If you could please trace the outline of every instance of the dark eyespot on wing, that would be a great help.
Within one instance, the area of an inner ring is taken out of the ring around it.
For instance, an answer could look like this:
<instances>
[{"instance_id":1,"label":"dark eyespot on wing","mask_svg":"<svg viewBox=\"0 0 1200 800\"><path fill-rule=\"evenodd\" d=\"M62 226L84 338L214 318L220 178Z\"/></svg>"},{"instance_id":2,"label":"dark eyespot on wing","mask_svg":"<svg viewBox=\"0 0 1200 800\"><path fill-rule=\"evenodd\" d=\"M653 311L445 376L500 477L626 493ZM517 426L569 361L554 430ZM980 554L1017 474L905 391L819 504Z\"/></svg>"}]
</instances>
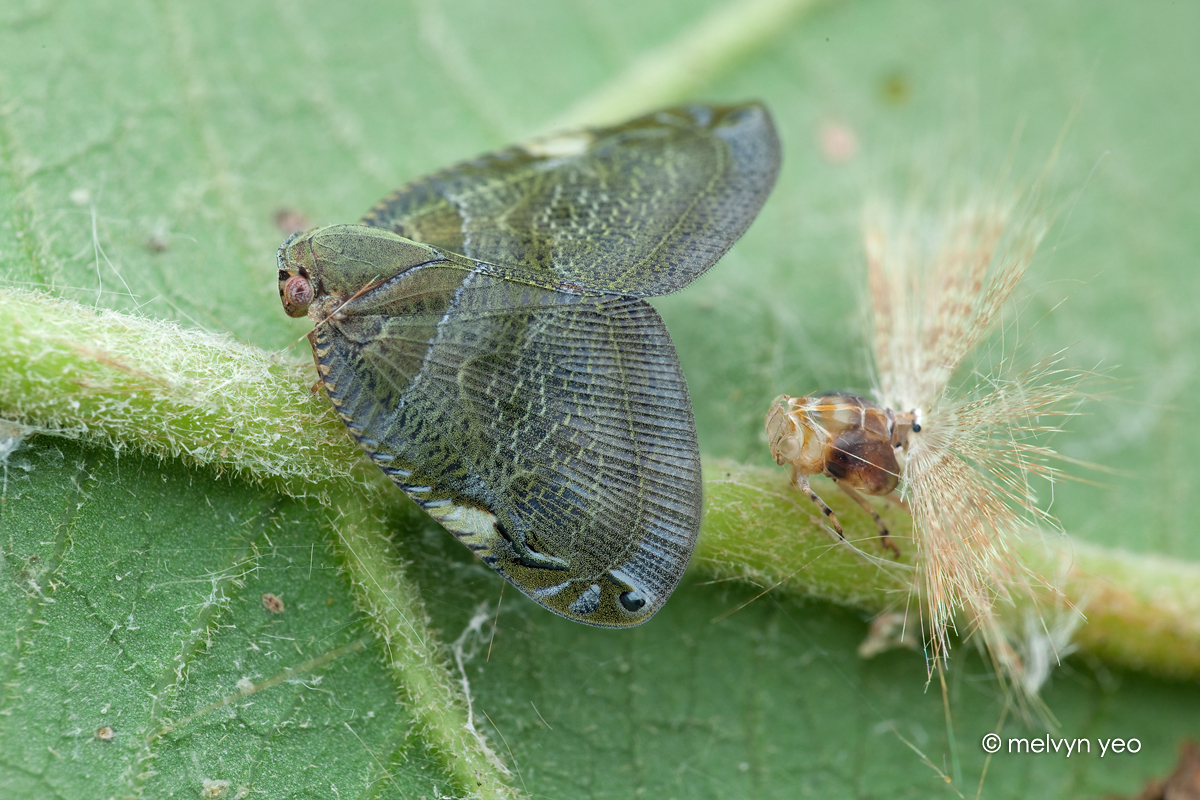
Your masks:
<instances>
[{"instance_id":1,"label":"dark eyespot on wing","mask_svg":"<svg viewBox=\"0 0 1200 800\"><path fill-rule=\"evenodd\" d=\"M619 601L625 609L633 613L640 611L644 606L646 602L645 596L639 590L630 590L619 595Z\"/></svg>"}]
</instances>

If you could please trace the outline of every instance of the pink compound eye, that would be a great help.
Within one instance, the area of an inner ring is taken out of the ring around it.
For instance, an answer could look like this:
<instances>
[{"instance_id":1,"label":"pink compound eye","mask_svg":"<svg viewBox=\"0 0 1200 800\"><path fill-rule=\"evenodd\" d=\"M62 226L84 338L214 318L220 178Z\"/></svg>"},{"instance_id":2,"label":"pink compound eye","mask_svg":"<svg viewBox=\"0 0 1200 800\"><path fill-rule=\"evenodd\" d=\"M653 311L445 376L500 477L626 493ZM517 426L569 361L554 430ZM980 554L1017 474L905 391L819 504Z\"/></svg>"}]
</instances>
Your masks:
<instances>
[{"instance_id":1,"label":"pink compound eye","mask_svg":"<svg viewBox=\"0 0 1200 800\"><path fill-rule=\"evenodd\" d=\"M308 279L300 276L292 276L284 284L282 294L283 303L287 312L291 316L300 316L306 313L314 295L313 288Z\"/></svg>"}]
</instances>

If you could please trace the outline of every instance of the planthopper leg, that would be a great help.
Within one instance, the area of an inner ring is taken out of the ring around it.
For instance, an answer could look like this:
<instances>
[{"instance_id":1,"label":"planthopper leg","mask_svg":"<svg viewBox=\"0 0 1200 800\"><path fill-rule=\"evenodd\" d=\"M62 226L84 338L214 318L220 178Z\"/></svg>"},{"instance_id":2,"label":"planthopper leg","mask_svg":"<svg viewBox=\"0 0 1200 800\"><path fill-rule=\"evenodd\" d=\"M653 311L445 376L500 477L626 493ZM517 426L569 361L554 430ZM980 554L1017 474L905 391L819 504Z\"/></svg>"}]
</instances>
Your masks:
<instances>
[{"instance_id":1,"label":"planthopper leg","mask_svg":"<svg viewBox=\"0 0 1200 800\"><path fill-rule=\"evenodd\" d=\"M900 550L890 536L887 526L872 505L858 492L845 482L836 480L835 482L841 490L860 505L874 520L878 528L883 546L889 550L898 558L900 557Z\"/></svg>"},{"instance_id":2,"label":"planthopper leg","mask_svg":"<svg viewBox=\"0 0 1200 800\"><path fill-rule=\"evenodd\" d=\"M829 520L834 530L839 538L845 539L841 525L833 511L811 488L808 481L808 477L793 466L792 475L792 486L805 493Z\"/></svg>"}]
</instances>

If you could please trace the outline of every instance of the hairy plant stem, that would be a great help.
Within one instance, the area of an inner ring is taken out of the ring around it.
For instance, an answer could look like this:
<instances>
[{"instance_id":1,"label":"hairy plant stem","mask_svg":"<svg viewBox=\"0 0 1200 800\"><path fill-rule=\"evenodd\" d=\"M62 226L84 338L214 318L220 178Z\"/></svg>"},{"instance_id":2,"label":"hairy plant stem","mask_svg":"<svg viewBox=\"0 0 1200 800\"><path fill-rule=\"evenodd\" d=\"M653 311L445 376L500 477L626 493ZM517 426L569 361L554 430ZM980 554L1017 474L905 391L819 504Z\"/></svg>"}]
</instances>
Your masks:
<instances>
[{"instance_id":1,"label":"hairy plant stem","mask_svg":"<svg viewBox=\"0 0 1200 800\"><path fill-rule=\"evenodd\" d=\"M900 508L884 502L876 506L905 555L897 562L880 547L876 525L860 508L830 485L821 494L836 513L852 546L837 541L815 517L815 507L790 485L787 469L754 467L727 461L705 461L705 518L696 566L717 578L739 578L762 588L816 597L873 614L904 609L912 594L911 521ZM1072 635L1072 646L1117 665L1176 678L1200 677L1200 565L1077 542L1062 534L1053 533L1020 544L1022 558L1042 575L1053 575L1065 601L1084 613L1087 621ZM1019 619L1027 610L1018 603L1006 612Z\"/></svg>"},{"instance_id":2,"label":"hairy plant stem","mask_svg":"<svg viewBox=\"0 0 1200 800\"><path fill-rule=\"evenodd\" d=\"M328 509L338 551L360 607L367 612L388 668L428 747L439 756L463 797L510 798L506 771L469 724L462 696L446 669L444 647L430 630L419 589L391 556L374 514L387 513L408 503L361 455L323 397L311 393L315 371L223 336L182 328L171 323L94 309L44 295L0 290L0 326L10 334L0 343L0 419L20 426L12 433L61 435L95 444L180 459L195 466L234 474L294 497L316 497Z\"/></svg>"},{"instance_id":3,"label":"hairy plant stem","mask_svg":"<svg viewBox=\"0 0 1200 800\"><path fill-rule=\"evenodd\" d=\"M385 526L378 515L379 503L359 492L352 491L331 497L331 522L342 563L353 585L359 605L366 614L385 654L386 666L402 690L407 708L422 728L425 740L442 758L443 764L460 789L469 795L484 798L511 798L515 793L505 782L508 772L469 721L466 704L448 670L445 650L432 630L418 588L393 555L395 548L383 532Z\"/></svg>"},{"instance_id":4,"label":"hairy plant stem","mask_svg":"<svg viewBox=\"0 0 1200 800\"><path fill-rule=\"evenodd\" d=\"M0 417L36 431L179 459L198 467L231 472L291 496L315 496L340 513L334 525L345 549L347 566L363 607L394 617L378 621L384 641L415 642L424 654L395 668L423 697L435 691L456 696L426 629L418 589L376 555L355 567L355 553L381 553L364 500L402 503L398 492L381 492L381 478L361 457L322 397L312 395L313 370L232 340L168 323L94 309L41 295L7 290L0 292L0 326L10 334L0 341ZM706 514L695 567L714 577L745 580L763 588L816 597L874 613L905 606L910 594L912 562L888 558L876 545L877 530L868 516L833 492L826 493L856 549L835 541L814 519L805 498L790 488L786 471L711 461L706 462ZM1200 566L1084 545L1057 535L1028 545L1030 558L1053 566L1068 601L1085 612L1089 622L1074 635L1075 645L1115 664L1178 677L1200 677ZM905 512L885 504L880 509L901 545L909 533ZM446 734L454 725L443 719L427 721L430 730ZM379 594L390 581L406 588ZM446 711L467 720L458 705ZM384 596L409 598L384 604Z\"/></svg>"}]
</instances>

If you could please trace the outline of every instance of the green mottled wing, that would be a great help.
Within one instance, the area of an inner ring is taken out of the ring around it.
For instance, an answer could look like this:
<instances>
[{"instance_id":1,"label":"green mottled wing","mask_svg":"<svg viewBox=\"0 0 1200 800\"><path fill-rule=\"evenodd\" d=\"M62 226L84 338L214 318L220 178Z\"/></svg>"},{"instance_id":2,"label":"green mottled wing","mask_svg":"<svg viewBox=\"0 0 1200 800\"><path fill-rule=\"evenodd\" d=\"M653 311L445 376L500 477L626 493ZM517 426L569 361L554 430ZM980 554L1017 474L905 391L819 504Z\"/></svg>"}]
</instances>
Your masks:
<instances>
[{"instance_id":1,"label":"green mottled wing","mask_svg":"<svg viewBox=\"0 0 1200 800\"><path fill-rule=\"evenodd\" d=\"M617 126L556 135L489 154L433 174L403 187L379 203L361 220L364 225L386 228L406 238L497 265L530 270L546 281L557 280L596 290L650 296L681 289L719 259L751 223L773 186L780 162L779 144L768 111L758 103L724 107L695 105L656 112Z\"/></svg>"},{"instance_id":2,"label":"green mottled wing","mask_svg":"<svg viewBox=\"0 0 1200 800\"><path fill-rule=\"evenodd\" d=\"M701 478L693 417L678 359L660 317L642 298L679 289L712 265L750 224L773 185L779 164L779 145L769 114L757 103L731 107L692 106L657 112L616 127L559 135L487 155L416 182L380 202L359 225L337 225L291 237L279 250L279 289L286 312L315 322L309 337L325 389L347 427L376 463L416 502L521 591L552 611L583 623L620 628L646 621L663 604L683 574L695 542L700 518Z\"/></svg>"},{"instance_id":3,"label":"green mottled wing","mask_svg":"<svg viewBox=\"0 0 1200 800\"><path fill-rule=\"evenodd\" d=\"M620 627L644 622L664 603L682 575L695 542L701 509L700 467L690 403L672 343L657 313L642 299L628 295L569 292L503 279L484 266L393 237L395 248L413 248L412 265L352 297L335 292L337 312L310 335L321 377L339 415L372 458L410 497L526 595L563 616L594 625ZM358 246L364 227L339 226L314 233L321 241L292 243L309 251L378 252L379 240Z\"/></svg>"}]
</instances>

